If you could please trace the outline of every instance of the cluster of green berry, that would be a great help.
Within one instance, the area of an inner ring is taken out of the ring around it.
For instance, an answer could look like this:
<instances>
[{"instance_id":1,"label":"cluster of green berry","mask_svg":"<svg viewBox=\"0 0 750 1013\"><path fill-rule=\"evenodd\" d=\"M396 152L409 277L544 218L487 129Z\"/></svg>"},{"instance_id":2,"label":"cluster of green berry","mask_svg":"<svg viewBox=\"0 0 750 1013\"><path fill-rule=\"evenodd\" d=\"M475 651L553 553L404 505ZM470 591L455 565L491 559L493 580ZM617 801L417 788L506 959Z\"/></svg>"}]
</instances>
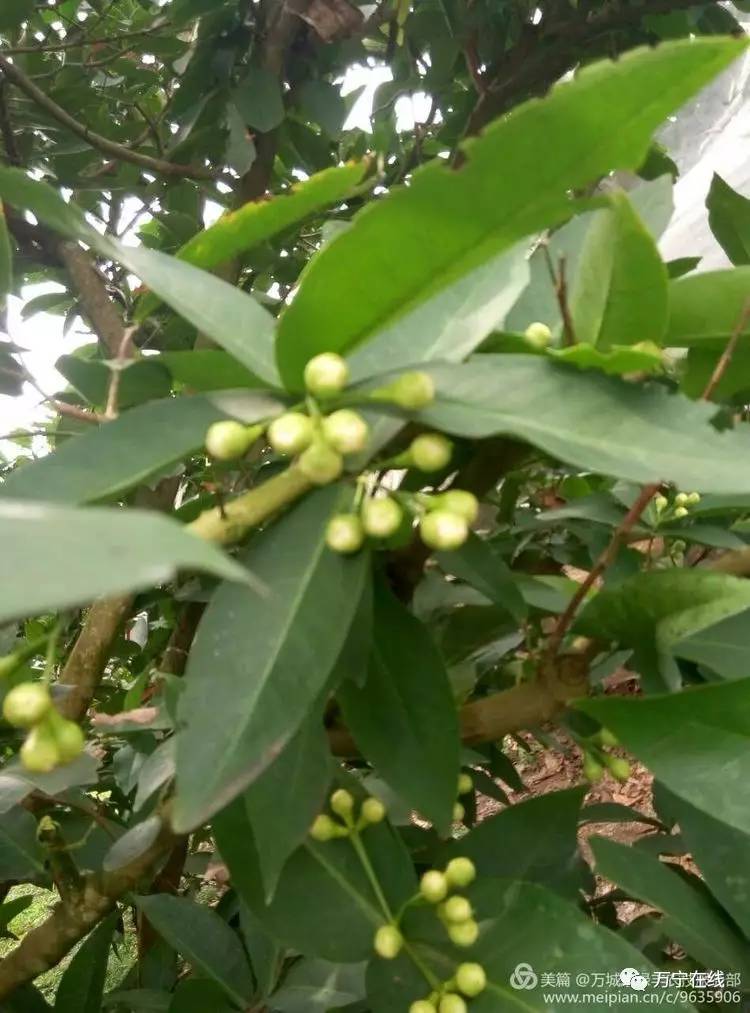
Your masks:
<instances>
[{"instance_id":1,"label":"cluster of green berry","mask_svg":"<svg viewBox=\"0 0 750 1013\"><path fill-rule=\"evenodd\" d=\"M525 330L524 335L528 344L535 348L542 350L548 347L552 339L552 332L548 325L538 321L530 324Z\"/></svg>"},{"instance_id":2,"label":"cluster of green berry","mask_svg":"<svg viewBox=\"0 0 750 1013\"><path fill-rule=\"evenodd\" d=\"M382 802L374 797L367 797L360 805L358 817L355 813L355 800L351 793L345 789L336 789L329 798L330 809L340 819L335 819L325 813L318 814L309 831L312 838L320 842L325 842L357 833L369 826L382 822L386 815L386 809Z\"/></svg>"},{"instance_id":3,"label":"cluster of green berry","mask_svg":"<svg viewBox=\"0 0 750 1013\"><path fill-rule=\"evenodd\" d=\"M37 773L48 773L59 765L70 762L80 755L85 745L85 737L79 725L61 716L54 707L47 687L40 683L24 682L10 690L3 701L3 716L8 723L15 727L28 730L28 734L20 750L20 760L27 770Z\"/></svg>"},{"instance_id":4,"label":"cluster of green berry","mask_svg":"<svg viewBox=\"0 0 750 1013\"><path fill-rule=\"evenodd\" d=\"M603 728L587 739L583 747L583 774L589 782L594 783L601 779L606 767L616 779L623 783L629 779L632 772L630 764L627 760L605 751L619 745L619 740L609 728Z\"/></svg>"},{"instance_id":5,"label":"cluster of green berry","mask_svg":"<svg viewBox=\"0 0 750 1013\"><path fill-rule=\"evenodd\" d=\"M697 505L701 499L700 493L696 492L686 493L680 492L675 495L673 503L670 505L668 498L661 494L656 496L654 500L654 506L660 521L668 519L681 519L687 516L689 512L689 507Z\"/></svg>"}]
</instances>

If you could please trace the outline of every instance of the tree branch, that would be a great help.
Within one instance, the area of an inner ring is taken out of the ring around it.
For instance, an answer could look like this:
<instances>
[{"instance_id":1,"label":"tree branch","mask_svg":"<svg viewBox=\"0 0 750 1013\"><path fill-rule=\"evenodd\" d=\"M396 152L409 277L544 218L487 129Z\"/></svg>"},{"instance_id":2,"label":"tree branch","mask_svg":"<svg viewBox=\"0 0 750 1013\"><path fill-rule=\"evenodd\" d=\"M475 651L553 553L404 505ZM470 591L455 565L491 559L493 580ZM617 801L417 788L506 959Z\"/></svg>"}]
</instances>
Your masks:
<instances>
[{"instance_id":1,"label":"tree branch","mask_svg":"<svg viewBox=\"0 0 750 1013\"><path fill-rule=\"evenodd\" d=\"M57 250L61 260L66 268L94 331L100 339L111 357L116 357L120 349L124 333L124 326L118 311L108 293L105 284L92 262L91 256L75 243L63 240L58 242Z\"/></svg>"},{"instance_id":2,"label":"tree branch","mask_svg":"<svg viewBox=\"0 0 750 1013\"><path fill-rule=\"evenodd\" d=\"M160 24L147 29L133 30L113 36L95 38L91 39L63 40L56 43L42 43L31 46L21 46L5 48L4 53L8 55L17 55L47 52L57 52L77 48L111 45L117 45L123 40L142 37L151 35L170 27L170 24Z\"/></svg>"}]
</instances>

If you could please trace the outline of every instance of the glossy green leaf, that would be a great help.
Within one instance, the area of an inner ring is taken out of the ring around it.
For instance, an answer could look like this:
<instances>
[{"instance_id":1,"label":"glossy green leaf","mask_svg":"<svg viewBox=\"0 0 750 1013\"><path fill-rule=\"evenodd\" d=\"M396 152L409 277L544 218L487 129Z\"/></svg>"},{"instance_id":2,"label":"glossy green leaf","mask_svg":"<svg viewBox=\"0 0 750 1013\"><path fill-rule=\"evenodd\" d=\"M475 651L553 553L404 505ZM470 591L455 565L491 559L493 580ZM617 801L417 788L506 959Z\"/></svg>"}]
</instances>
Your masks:
<instances>
[{"instance_id":1,"label":"glossy green leaf","mask_svg":"<svg viewBox=\"0 0 750 1013\"><path fill-rule=\"evenodd\" d=\"M307 956L344 963L357 963L371 956L373 936L385 917L366 873L349 840L343 838L322 844L309 839L292 856L285 866L272 902L266 905L251 829L244 806L239 799L215 818L213 825L219 849L231 872L233 885L259 920L270 933ZM386 823L367 828L361 840L387 902L394 912L416 891L416 880L410 858L399 837ZM352 793L362 794L351 784Z\"/></svg>"},{"instance_id":2,"label":"glossy green leaf","mask_svg":"<svg viewBox=\"0 0 750 1013\"><path fill-rule=\"evenodd\" d=\"M669 287L670 317L663 344L667 346L686 347L707 345L721 350L741 322L750 289L750 266L743 266L732 269L706 272L689 275L671 282ZM746 319L740 333L744 339L750 335L750 322Z\"/></svg>"},{"instance_id":3,"label":"glossy green leaf","mask_svg":"<svg viewBox=\"0 0 750 1013\"><path fill-rule=\"evenodd\" d=\"M201 621L188 662L186 686L179 703L180 730L177 747L177 787L173 819L176 827L184 831L206 820L258 777L297 731L314 700L318 698L342 646L362 593L368 565L366 552L347 559L325 547L325 527L340 494L337 488L329 487L310 496L279 521L255 538L241 560L270 589L263 598L227 583L216 592Z\"/></svg>"},{"instance_id":4,"label":"glossy green leaf","mask_svg":"<svg viewBox=\"0 0 750 1013\"><path fill-rule=\"evenodd\" d=\"M706 201L711 231L733 265L750 264L750 200L736 192L715 172Z\"/></svg>"},{"instance_id":5,"label":"glossy green leaf","mask_svg":"<svg viewBox=\"0 0 750 1013\"><path fill-rule=\"evenodd\" d=\"M88 503L111 498L202 448L207 430L212 423L228 417L235 417L249 423L278 414L283 407L281 403L263 394L240 392L234 394L228 393L167 399L140 406L121 415L117 420L91 429L59 446L54 453L13 471L0 486L0 497L63 503Z\"/></svg>"},{"instance_id":6,"label":"glossy green leaf","mask_svg":"<svg viewBox=\"0 0 750 1013\"><path fill-rule=\"evenodd\" d=\"M504 608L519 622L525 618L528 610L510 569L507 564L491 543L471 534L467 541L457 550L438 554L438 561L444 572L465 581L496 604Z\"/></svg>"},{"instance_id":7,"label":"glossy green leaf","mask_svg":"<svg viewBox=\"0 0 750 1013\"><path fill-rule=\"evenodd\" d=\"M252 784L243 797L252 828L267 899L271 899L283 866L290 855L303 841L315 816L322 810L326 790L331 780L333 769L321 708L316 705L278 756ZM284 805L278 805L283 797Z\"/></svg>"},{"instance_id":8,"label":"glossy green leaf","mask_svg":"<svg viewBox=\"0 0 750 1013\"><path fill-rule=\"evenodd\" d=\"M750 956L746 943L729 925L709 899L659 860L641 851L617 842L594 836L591 843L597 873L621 887L636 899L660 909L664 913L663 931L706 967L740 971L746 978L750 973Z\"/></svg>"},{"instance_id":9,"label":"glossy green leaf","mask_svg":"<svg viewBox=\"0 0 750 1013\"><path fill-rule=\"evenodd\" d=\"M632 345L646 341L659 344L666 326L667 312L667 273L653 239L624 194L616 192L609 197L610 207L598 213L588 231L570 295L570 308L576 341L596 346L604 352L614 345Z\"/></svg>"},{"instance_id":10,"label":"glossy green leaf","mask_svg":"<svg viewBox=\"0 0 750 1013\"><path fill-rule=\"evenodd\" d=\"M671 649L676 656L707 666L723 678L736 679L744 678L750 671L750 610L746 609L695 630L686 633L672 644Z\"/></svg>"},{"instance_id":11,"label":"glossy green leaf","mask_svg":"<svg viewBox=\"0 0 750 1013\"><path fill-rule=\"evenodd\" d=\"M385 586L377 585L374 602L373 646L366 682L360 687L349 679L340 685L337 696L346 723L359 747L397 794L445 833L449 830L459 771L459 732L456 706L444 662L426 627L409 613Z\"/></svg>"},{"instance_id":12,"label":"glossy green leaf","mask_svg":"<svg viewBox=\"0 0 750 1013\"><path fill-rule=\"evenodd\" d=\"M18 209L31 211L36 218L70 238L78 238L90 242L98 235L92 227L88 225L82 212L73 204L66 203L52 187L45 183L33 180L23 170L1 166L0 171L0 199Z\"/></svg>"},{"instance_id":13,"label":"glossy green leaf","mask_svg":"<svg viewBox=\"0 0 750 1013\"><path fill-rule=\"evenodd\" d=\"M281 90L277 75L262 66L250 66L231 96L234 104L248 125L262 132L271 131L280 124L284 117L284 107Z\"/></svg>"},{"instance_id":14,"label":"glossy green leaf","mask_svg":"<svg viewBox=\"0 0 750 1013\"><path fill-rule=\"evenodd\" d=\"M0 500L0 555L14 578L0 583L0 622L91 602L97 597L150 587L169 580L181 569L195 569L248 585L251 576L219 548L197 537L166 517L148 511L107 509L80 509L22 501Z\"/></svg>"},{"instance_id":15,"label":"glossy green leaf","mask_svg":"<svg viewBox=\"0 0 750 1013\"><path fill-rule=\"evenodd\" d=\"M750 452L750 438L746 432L716 432L709 423L715 409L669 393L663 388L637 386L590 371L584 373L534 355L477 355L464 364L428 367L436 382L438 394L435 403L418 414L424 423L457 435L476 438L502 434L521 438L567 463L637 482L673 481L681 488L700 491L739 492L750 486L750 480L736 464ZM659 441L652 439L655 425L659 431Z\"/></svg>"},{"instance_id":16,"label":"glossy green leaf","mask_svg":"<svg viewBox=\"0 0 750 1013\"><path fill-rule=\"evenodd\" d=\"M657 346L649 342L627 346L613 345L605 352L588 344L579 344L566 348L549 350L548 354L559 361L573 365L581 369L597 369L607 374L620 375L631 373L652 373L661 371L663 364L661 351Z\"/></svg>"},{"instance_id":17,"label":"glossy green leaf","mask_svg":"<svg viewBox=\"0 0 750 1013\"><path fill-rule=\"evenodd\" d=\"M213 1013L234 1013L236 1006L229 1002L223 989L218 986L213 980L201 978L190 977L178 982L168 1007L168 1013L205 1013L209 1010Z\"/></svg>"},{"instance_id":18,"label":"glossy green leaf","mask_svg":"<svg viewBox=\"0 0 750 1013\"><path fill-rule=\"evenodd\" d=\"M159 362L152 359L141 359L134 361L121 370L118 392L118 405L121 410L152 400L169 397L171 387L170 372ZM70 355L62 355L54 366L76 390L90 403L97 406L105 406L113 372L105 362L88 360Z\"/></svg>"},{"instance_id":19,"label":"glossy green leaf","mask_svg":"<svg viewBox=\"0 0 750 1013\"><path fill-rule=\"evenodd\" d=\"M689 347L685 368L681 376L680 389L691 398L701 398L713 376L726 344L711 341L709 347ZM728 400L737 394L750 391L750 345L746 342L735 349L728 367L724 369L718 382L713 389L711 400L719 402Z\"/></svg>"},{"instance_id":20,"label":"glossy green leaf","mask_svg":"<svg viewBox=\"0 0 750 1013\"><path fill-rule=\"evenodd\" d=\"M101 1013L109 951L115 929L120 917L119 912L115 910L96 926L77 951L61 978L55 997L55 1013Z\"/></svg>"},{"instance_id":21,"label":"glossy green leaf","mask_svg":"<svg viewBox=\"0 0 750 1013\"><path fill-rule=\"evenodd\" d=\"M243 366L231 355L219 349L200 348L187 351L164 352L158 356L157 362L167 368L174 382L183 385L193 392L247 388L262 388L266 385L258 377Z\"/></svg>"},{"instance_id":22,"label":"glossy green leaf","mask_svg":"<svg viewBox=\"0 0 750 1013\"><path fill-rule=\"evenodd\" d=\"M4 813L0 822L0 875L6 880L32 878L44 872L44 854L36 838L36 821L29 811L18 806Z\"/></svg>"},{"instance_id":23,"label":"glossy green leaf","mask_svg":"<svg viewBox=\"0 0 750 1013\"><path fill-rule=\"evenodd\" d=\"M750 781L750 680L745 679L688 689L681 692L632 700L614 698L582 700L575 705L612 729L627 749L637 756L671 792L713 817L745 833L750 833L750 807L748 803L748 785Z\"/></svg>"},{"instance_id":24,"label":"glossy green leaf","mask_svg":"<svg viewBox=\"0 0 750 1013\"><path fill-rule=\"evenodd\" d=\"M271 1001L273 1009L282 1013L326 1013L330 1010L348 1006L365 998L364 967L359 965L340 965L318 960L302 960L295 964L285 977L282 986L274 993Z\"/></svg>"},{"instance_id":25,"label":"glossy green leaf","mask_svg":"<svg viewBox=\"0 0 750 1013\"><path fill-rule=\"evenodd\" d=\"M216 912L204 905L196 903L186 898L163 894L135 897L135 904L162 937L197 970L219 984L228 996L244 1008L253 991L251 970L238 937Z\"/></svg>"},{"instance_id":26,"label":"glossy green leaf","mask_svg":"<svg viewBox=\"0 0 750 1013\"><path fill-rule=\"evenodd\" d=\"M354 226L337 237L310 263L296 297L282 317L278 341L278 364L287 385L299 388L306 359L325 349L341 352L361 342L405 312L525 236L563 220L576 208L567 194L615 168L635 168L643 161L652 133L661 120L738 55L744 45L733 40L699 39L665 44L656 51L638 50L613 63L599 63L584 68L572 82L556 87L545 100L526 103L487 128L481 138L466 145L466 162L458 172L434 163L414 173L410 186L395 191L357 217Z\"/></svg>"}]
</instances>

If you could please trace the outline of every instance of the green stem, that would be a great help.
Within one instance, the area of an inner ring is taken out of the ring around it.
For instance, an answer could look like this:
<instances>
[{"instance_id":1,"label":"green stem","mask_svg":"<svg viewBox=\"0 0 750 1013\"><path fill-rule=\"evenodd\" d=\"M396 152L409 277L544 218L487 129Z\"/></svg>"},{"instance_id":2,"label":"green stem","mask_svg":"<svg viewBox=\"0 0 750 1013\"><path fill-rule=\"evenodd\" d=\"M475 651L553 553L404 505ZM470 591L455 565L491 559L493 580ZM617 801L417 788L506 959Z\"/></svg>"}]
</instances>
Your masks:
<instances>
[{"instance_id":1,"label":"green stem","mask_svg":"<svg viewBox=\"0 0 750 1013\"><path fill-rule=\"evenodd\" d=\"M52 630L48 636L43 681L49 683L52 679L55 663L57 659L57 647L62 630L63 624L62 620L58 618Z\"/></svg>"}]
</instances>

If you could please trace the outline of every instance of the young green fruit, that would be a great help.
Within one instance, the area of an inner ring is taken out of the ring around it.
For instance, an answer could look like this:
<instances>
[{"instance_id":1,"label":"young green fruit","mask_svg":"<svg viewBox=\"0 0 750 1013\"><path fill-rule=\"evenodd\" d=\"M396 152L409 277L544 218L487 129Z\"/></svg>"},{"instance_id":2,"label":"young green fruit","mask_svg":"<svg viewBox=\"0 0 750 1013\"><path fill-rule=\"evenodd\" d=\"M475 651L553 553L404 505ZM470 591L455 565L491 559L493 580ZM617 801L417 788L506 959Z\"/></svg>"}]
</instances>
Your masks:
<instances>
[{"instance_id":1,"label":"young green fruit","mask_svg":"<svg viewBox=\"0 0 750 1013\"><path fill-rule=\"evenodd\" d=\"M448 890L448 882L444 874L436 870L429 870L421 877L419 886L420 894L430 903L435 904L440 902L447 896Z\"/></svg>"},{"instance_id":2,"label":"young green fruit","mask_svg":"<svg viewBox=\"0 0 750 1013\"><path fill-rule=\"evenodd\" d=\"M276 418L269 426L267 435L270 444L278 453L288 456L294 456L300 453L310 446L314 435L314 424L308 416L299 412L288 412Z\"/></svg>"},{"instance_id":3,"label":"young green fruit","mask_svg":"<svg viewBox=\"0 0 750 1013\"><path fill-rule=\"evenodd\" d=\"M605 761L607 766L614 777L619 781L624 783L630 778L632 771L630 764L626 759L615 756L607 756Z\"/></svg>"},{"instance_id":4,"label":"young green fruit","mask_svg":"<svg viewBox=\"0 0 750 1013\"><path fill-rule=\"evenodd\" d=\"M403 374L386 387L373 391L371 396L380 400L386 400L396 404L406 410L415 411L427 406L434 400L435 394L434 382L429 374L419 371L411 371Z\"/></svg>"},{"instance_id":5,"label":"young green fruit","mask_svg":"<svg viewBox=\"0 0 750 1013\"><path fill-rule=\"evenodd\" d=\"M52 733L58 749L60 763L68 763L74 760L83 752L85 744L85 736L78 723L62 718L51 725Z\"/></svg>"},{"instance_id":6,"label":"young green fruit","mask_svg":"<svg viewBox=\"0 0 750 1013\"><path fill-rule=\"evenodd\" d=\"M458 857L449 861L444 872L450 886L461 888L468 886L476 879L476 868L473 862L469 858L463 857Z\"/></svg>"},{"instance_id":7,"label":"young green fruit","mask_svg":"<svg viewBox=\"0 0 750 1013\"><path fill-rule=\"evenodd\" d=\"M414 466L425 473L434 472L442 470L449 464L453 450L453 443L440 433L427 433L414 438L409 448L409 455Z\"/></svg>"},{"instance_id":8,"label":"young green fruit","mask_svg":"<svg viewBox=\"0 0 750 1013\"><path fill-rule=\"evenodd\" d=\"M615 747L619 745L619 740L615 734L608 727L604 727L599 730L596 736L597 741L603 746L609 748Z\"/></svg>"},{"instance_id":9,"label":"young green fruit","mask_svg":"<svg viewBox=\"0 0 750 1013\"><path fill-rule=\"evenodd\" d=\"M473 792L473 782L471 777L466 773L461 773L458 779L458 783L457 787L459 795L465 795Z\"/></svg>"},{"instance_id":10,"label":"young green fruit","mask_svg":"<svg viewBox=\"0 0 750 1013\"><path fill-rule=\"evenodd\" d=\"M354 806L354 799L350 792L345 789L338 789L330 796L330 806L332 811L338 815L345 818L351 816Z\"/></svg>"},{"instance_id":11,"label":"young green fruit","mask_svg":"<svg viewBox=\"0 0 750 1013\"><path fill-rule=\"evenodd\" d=\"M530 324L526 329L524 333L528 342L535 347L542 349L546 348L549 344L552 338L552 333L550 329L546 324L537 321Z\"/></svg>"},{"instance_id":12,"label":"young green fruit","mask_svg":"<svg viewBox=\"0 0 750 1013\"><path fill-rule=\"evenodd\" d=\"M683 492L680 492L676 494L674 502L676 507L685 506L689 501L689 495Z\"/></svg>"},{"instance_id":13,"label":"young green fruit","mask_svg":"<svg viewBox=\"0 0 750 1013\"><path fill-rule=\"evenodd\" d=\"M462 923L452 924L448 925L448 935L451 940L456 946L465 947L470 947L475 943L479 935L479 928L477 923L472 918Z\"/></svg>"},{"instance_id":14,"label":"young green fruit","mask_svg":"<svg viewBox=\"0 0 750 1013\"><path fill-rule=\"evenodd\" d=\"M448 922L455 924L460 924L465 922L471 920L473 913L471 905L467 898L457 895L448 898L441 907L440 912L442 917Z\"/></svg>"},{"instance_id":15,"label":"young green fruit","mask_svg":"<svg viewBox=\"0 0 750 1013\"><path fill-rule=\"evenodd\" d=\"M339 836L340 827L326 814L320 814L315 819L309 831L310 836L315 840L322 842L327 842Z\"/></svg>"},{"instance_id":16,"label":"young green fruit","mask_svg":"<svg viewBox=\"0 0 750 1013\"><path fill-rule=\"evenodd\" d=\"M662 512L667 508L668 504L668 500L665 496L661 495L657 495L654 500L654 505L658 513Z\"/></svg>"},{"instance_id":17,"label":"young green fruit","mask_svg":"<svg viewBox=\"0 0 750 1013\"><path fill-rule=\"evenodd\" d=\"M467 1013L467 1006L464 1000L458 995L454 993L445 993L440 1000L438 1008L438 1013Z\"/></svg>"},{"instance_id":18,"label":"young green fruit","mask_svg":"<svg viewBox=\"0 0 750 1013\"><path fill-rule=\"evenodd\" d=\"M456 969L455 979L458 990L468 997L474 997L481 993L486 987L487 982L486 974L482 965L475 963L463 963Z\"/></svg>"},{"instance_id":19,"label":"young green fruit","mask_svg":"<svg viewBox=\"0 0 750 1013\"><path fill-rule=\"evenodd\" d=\"M216 460L225 461L233 460L242 456L248 450L252 439L252 435L248 428L236 420L227 420L213 423L206 432L205 446L209 455Z\"/></svg>"},{"instance_id":20,"label":"young green fruit","mask_svg":"<svg viewBox=\"0 0 750 1013\"><path fill-rule=\"evenodd\" d=\"M363 526L366 533L372 537L379 538L387 538L394 534L400 526L403 516L403 511L397 502L392 497L386 496L375 499L369 499L363 504L361 513Z\"/></svg>"},{"instance_id":21,"label":"young green fruit","mask_svg":"<svg viewBox=\"0 0 750 1013\"><path fill-rule=\"evenodd\" d=\"M320 442L315 442L302 453L298 460L297 465L302 473L315 485L325 485L337 480L343 471L343 460L341 455L325 444Z\"/></svg>"},{"instance_id":22,"label":"young green fruit","mask_svg":"<svg viewBox=\"0 0 750 1013\"><path fill-rule=\"evenodd\" d=\"M56 768L60 761L60 755L57 743L48 726L43 723L33 728L22 745L19 754L22 765L31 772L38 773L47 773Z\"/></svg>"},{"instance_id":23,"label":"young green fruit","mask_svg":"<svg viewBox=\"0 0 750 1013\"><path fill-rule=\"evenodd\" d=\"M51 700L48 688L40 683L24 682L11 689L6 696L3 702L3 716L8 723L18 728L30 728L36 725L49 713L51 706Z\"/></svg>"},{"instance_id":24,"label":"young green fruit","mask_svg":"<svg viewBox=\"0 0 750 1013\"><path fill-rule=\"evenodd\" d=\"M454 822L460 822L464 819L465 813L465 808L460 802L456 802L453 807L452 818Z\"/></svg>"},{"instance_id":25,"label":"young green fruit","mask_svg":"<svg viewBox=\"0 0 750 1013\"><path fill-rule=\"evenodd\" d=\"M442 494L438 499L438 509L446 510L459 515L465 519L468 524L472 524L477 519L479 511L479 502L473 494L465 490L453 489Z\"/></svg>"},{"instance_id":26,"label":"young green fruit","mask_svg":"<svg viewBox=\"0 0 750 1013\"><path fill-rule=\"evenodd\" d=\"M424 515L420 522L420 535L424 543L431 548L444 551L457 549L465 542L468 536L468 524L462 516L444 509L437 509Z\"/></svg>"},{"instance_id":27,"label":"young green fruit","mask_svg":"<svg viewBox=\"0 0 750 1013\"><path fill-rule=\"evenodd\" d=\"M364 540L364 532L360 518L354 514L338 514L330 518L326 530L326 543L333 551L344 554L350 554L359 550Z\"/></svg>"},{"instance_id":28,"label":"young green fruit","mask_svg":"<svg viewBox=\"0 0 750 1013\"><path fill-rule=\"evenodd\" d=\"M364 821L369 824L376 824L382 822L386 815L386 809L383 803L378 799L373 797L369 797L362 803L361 810L361 816Z\"/></svg>"},{"instance_id":29,"label":"young green fruit","mask_svg":"<svg viewBox=\"0 0 750 1013\"><path fill-rule=\"evenodd\" d=\"M23 661L23 657L17 652L13 652L4 656L0 657L0 679L10 675L18 668Z\"/></svg>"},{"instance_id":30,"label":"young green fruit","mask_svg":"<svg viewBox=\"0 0 750 1013\"><path fill-rule=\"evenodd\" d=\"M392 925L384 925L379 928L375 935L373 945L376 953L384 959L396 959L403 946L403 937L397 928Z\"/></svg>"},{"instance_id":31,"label":"young green fruit","mask_svg":"<svg viewBox=\"0 0 750 1013\"><path fill-rule=\"evenodd\" d=\"M687 501L687 505L697 505L701 500L701 495L697 492L692 492L688 494Z\"/></svg>"},{"instance_id":32,"label":"young green fruit","mask_svg":"<svg viewBox=\"0 0 750 1013\"><path fill-rule=\"evenodd\" d=\"M601 779L604 773L604 769L597 759L592 755L587 752L584 756L583 767L583 772L584 776L589 782L594 783Z\"/></svg>"},{"instance_id":33,"label":"young green fruit","mask_svg":"<svg viewBox=\"0 0 750 1013\"><path fill-rule=\"evenodd\" d=\"M369 428L363 417L356 412L349 409L341 409L326 417L323 421L322 426L325 437L332 447L341 454L350 454L362 451L366 445L369 433Z\"/></svg>"},{"instance_id":34,"label":"young green fruit","mask_svg":"<svg viewBox=\"0 0 750 1013\"><path fill-rule=\"evenodd\" d=\"M428 1000L421 999L412 1003L409 1008L409 1013L435 1013L436 1008L433 1003Z\"/></svg>"},{"instance_id":35,"label":"young green fruit","mask_svg":"<svg viewBox=\"0 0 750 1013\"><path fill-rule=\"evenodd\" d=\"M348 380L349 370L345 361L338 353L321 353L309 360L305 367L304 374L305 385L308 391L315 396L327 397L337 394L345 387Z\"/></svg>"},{"instance_id":36,"label":"young green fruit","mask_svg":"<svg viewBox=\"0 0 750 1013\"><path fill-rule=\"evenodd\" d=\"M687 516L689 512L686 506L677 506L674 511L674 517L677 519L681 519Z\"/></svg>"}]
</instances>

